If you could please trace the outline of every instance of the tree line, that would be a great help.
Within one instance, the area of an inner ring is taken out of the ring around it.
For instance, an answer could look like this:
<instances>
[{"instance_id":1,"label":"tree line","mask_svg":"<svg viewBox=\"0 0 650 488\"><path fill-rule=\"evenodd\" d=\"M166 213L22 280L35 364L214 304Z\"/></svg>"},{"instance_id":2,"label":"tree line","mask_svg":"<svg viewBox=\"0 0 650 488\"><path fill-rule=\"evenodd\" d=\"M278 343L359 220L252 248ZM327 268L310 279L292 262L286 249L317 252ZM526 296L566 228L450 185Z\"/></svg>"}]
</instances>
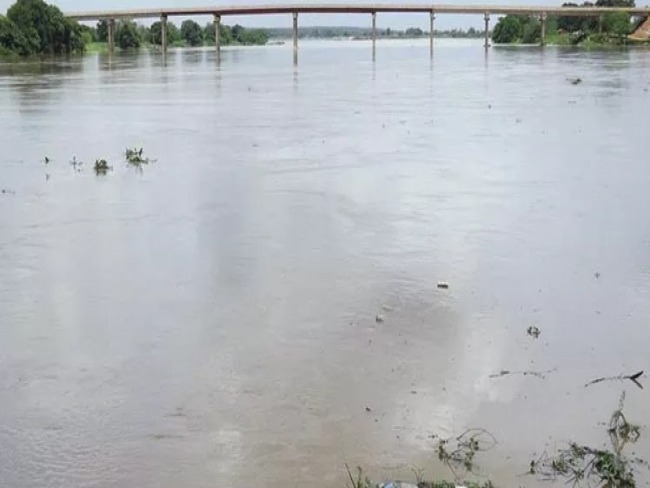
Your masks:
<instances>
[{"instance_id":1,"label":"tree line","mask_svg":"<svg viewBox=\"0 0 650 488\"><path fill-rule=\"evenodd\" d=\"M372 29L368 27L328 26L313 27L313 25L299 28L299 38L321 39L338 38L369 38L372 34ZM376 33L378 38L416 38L430 35L428 31L415 27L410 27L404 30L400 30L388 28L377 28ZM434 30L434 37L455 38L477 38L483 36L483 31L471 27L468 29ZM291 38L293 34L292 28L280 27L282 28L269 28L265 29L271 39L284 39Z\"/></svg>"},{"instance_id":2,"label":"tree line","mask_svg":"<svg viewBox=\"0 0 650 488\"><path fill-rule=\"evenodd\" d=\"M162 45L162 23L158 20L149 27L138 24L132 20L125 19L116 23L115 34L115 44L123 50L136 49L145 44ZM184 20L181 25L180 29L172 22L167 21L167 44L171 46L189 46L194 47L210 45L215 45L215 26L212 21L203 27L193 20ZM247 29L238 24L231 27L221 24L219 30L220 45L263 45L268 42L269 36L264 30L252 29ZM108 42L108 23L104 19L98 23L95 28L84 27L94 42Z\"/></svg>"},{"instance_id":3,"label":"tree line","mask_svg":"<svg viewBox=\"0 0 650 488\"><path fill-rule=\"evenodd\" d=\"M54 55L85 52L87 44L95 42L108 42L108 23L102 20L94 27L86 26L64 16L60 9L41 0L17 0L8 10L5 16L0 14L0 53L13 53L21 56L40 55ZM116 45L122 49L136 49L145 44L162 45L162 26L160 21L154 23L149 27L138 24L132 20L121 20L116 23L115 39ZM172 21L167 23L167 43L172 46L199 46L215 44L215 23L208 23L204 28L192 20L185 20L179 29ZM269 35L263 30L247 29L239 25L232 26L220 25L219 33L221 45L263 45L268 41Z\"/></svg>"},{"instance_id":4,"label":"tree line","mask_svg":"<svg viewBox=\"0 0 650 488\"><path fill-rule=\"evenodd\" d=\"M631 16L623 12L609 12L602 15L602 20L594 16L561 16L547 19L546 32L547 40L552 43L579 44L585 42L623 44L627 42L627 37L632 31L634 26L631 22ZM499 19L492 33L492 40L496 43L520 43L529 44L541 42L541 21L535 16L507 15ZM594 3L587 1L580 5L573 3L564 3L561 7L635 7L635 0L598 0Z\"/></svg>"}]
</instances>

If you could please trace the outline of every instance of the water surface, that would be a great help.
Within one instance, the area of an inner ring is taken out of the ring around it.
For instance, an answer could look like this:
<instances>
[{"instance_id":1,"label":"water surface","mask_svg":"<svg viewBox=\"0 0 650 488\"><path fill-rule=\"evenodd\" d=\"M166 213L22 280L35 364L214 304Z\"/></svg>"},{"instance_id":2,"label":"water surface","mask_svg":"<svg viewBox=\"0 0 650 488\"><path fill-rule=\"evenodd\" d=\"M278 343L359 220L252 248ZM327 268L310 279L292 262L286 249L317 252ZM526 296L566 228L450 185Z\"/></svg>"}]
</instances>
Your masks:
<instances>
[{"instance_id":1,"label":"water surface","mask_svg":"<svg viewBox=\"0 0 650 488\"><path fill-rule=\"evenodd\" d=\"M650 403L646 394L629 383L611 382L583 388L590 379L647 369L650 305L650 172L647 161L650 51L585 52L549 48L491 49L487 56L478 42L439 41L432 59L426 42L379 42L375 60L365 42L303 42L298 66L293 66L290 46L224 50L219 63L212 49L116 56L96 55L36 64L0 64L0 295L0 485L8 487L87 487L344 486L344 463L364 466L375 479L412 478L412 466L434 476L450 475L435 460L433 435L452 436L469 427L486 427L500 444L480 459L481 470L503 486L535 485L521 476L533 455L572 439L597 446L607 441L603 428L624 389L629 420L646 425ZM156 162L139 171L123 163L124 147L142 147ZM553 371L544 379L527 376L489 377L498 371ZM107 158L114 169L102 178L91 170L95 158ZM634 450L650 457L647 435ZM537 341L525 334L532 324L542 331ZM79 171L68 163L74 157L85 162Z\"/></svg>"}]
</instances>

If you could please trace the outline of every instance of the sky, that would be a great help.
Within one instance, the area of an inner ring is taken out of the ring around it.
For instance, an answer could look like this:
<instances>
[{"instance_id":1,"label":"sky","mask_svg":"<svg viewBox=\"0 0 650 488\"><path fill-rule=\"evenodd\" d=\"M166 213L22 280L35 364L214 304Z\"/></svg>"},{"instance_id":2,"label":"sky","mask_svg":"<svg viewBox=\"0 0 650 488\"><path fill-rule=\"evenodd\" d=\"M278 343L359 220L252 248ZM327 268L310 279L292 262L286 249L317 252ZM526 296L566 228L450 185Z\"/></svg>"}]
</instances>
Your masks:
<instances>
[{"instance_id":1,"label":"sky","mask_svg":"<svg viewBox=\"0 0 650 488\"><path fill-rule=\"evenodd\" d=\"M49 3L55 4L64 12L148 8L158 8L187 6L198 7L217 5L284 4L305 4L346 3L339 0L248 0L244 1L230 0L45 0ZM322 15L300 15L300 26L370 26L370 16L357 14L324 14ZM429 23L428 15L411 13L399 14L377 14L378 28L387 28L402 29L413 26L428 29ZM291 27L291 17L287 15L266 16L229 17L224 19L225 24L239 24L252 27ZM483 29L483 19L481 15L437 15L435 29L467 28L472 27ZM526 5L560 5L563 0L463 0L457 1L450 0L436 3L471 5L492 4L507 5L511 4ZM399 3L391 0L351 0L347 3ZM0 12L5 12L15 0L0 0ZM404 0L400 3L430 5L432 0ZM206 23L212 19L208 16L192 18L201 24ZM171 20L178 24L185 18L173 17ZM637 1L638 4L646 3Z\"/></svg>"}]
</instances>

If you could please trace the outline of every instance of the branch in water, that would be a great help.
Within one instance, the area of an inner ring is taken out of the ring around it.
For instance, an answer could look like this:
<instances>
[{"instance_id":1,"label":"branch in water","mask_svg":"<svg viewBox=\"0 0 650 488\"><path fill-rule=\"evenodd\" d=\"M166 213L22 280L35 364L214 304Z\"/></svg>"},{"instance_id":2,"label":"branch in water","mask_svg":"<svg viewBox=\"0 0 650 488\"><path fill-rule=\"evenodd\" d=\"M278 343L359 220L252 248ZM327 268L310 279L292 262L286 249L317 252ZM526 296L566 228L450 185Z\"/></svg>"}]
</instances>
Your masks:
<instances>
[{"instance_id":1,"label":"branch in water","mask_svg":"<svg viewBox=\"0 0 650 488\"><path fill-rule=\"evenodd\" d=\"M604 377L598 378L587 383L585 387L598 383L605 381L614 381L616 380L621 381L628 380L632 381L635 385L641 389L644 388L638 380L644 373L644 371L640 371L630 375L624 375L622 374L617 376L611 377Z\"/></svg>"}]
</instances>

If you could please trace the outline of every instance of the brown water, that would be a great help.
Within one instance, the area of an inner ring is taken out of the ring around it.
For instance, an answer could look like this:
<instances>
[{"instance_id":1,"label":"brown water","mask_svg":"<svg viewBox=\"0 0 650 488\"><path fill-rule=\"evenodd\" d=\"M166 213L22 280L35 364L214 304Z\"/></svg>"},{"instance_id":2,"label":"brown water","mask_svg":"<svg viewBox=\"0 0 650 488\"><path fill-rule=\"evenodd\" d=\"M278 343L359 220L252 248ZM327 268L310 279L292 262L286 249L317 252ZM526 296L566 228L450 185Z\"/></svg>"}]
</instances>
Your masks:
<instances>
[{"instance_id":1,"label":"brown water","mask_svg":"<svg viewBox=\"0 0 650 488\"><path fill-rule=\"evenodd\" d=\"M374 479L412 478L411 467L424 468L428 475L449 475L434 459L432 434L455 435L468 427L483 426L496 436L500 445L479 460L482 471L504 486L534 485L534 480L520 477L533 454L571 440L599 445L607 439L602 427L625 389L628 418L646 426L650 399L631 383L610 382L583 388L587 380L649 368L650 316L650 169L648 165L650 51L575 52L550 48L492 49L486 57L479 42L440 42L431 60L426 43L380 43L374 63L367 43L302 43L299 66L293 67L289 46L226 50L219 65L212 50L171 51L165 61L156 53L109 58L103 55L39 64L0 64L0 308L0 487L343 487L345 462L363 465ZM140 145L157 161L140 172L123 164L123 150ZM501 370L553 370L545 380L529 376L488 377ZM115 169L102 178L91 170L96 158L107 158ZM635 447L638 455L650 457L648 435ZM542 330L538 341L525 334L531 324ZM79 173L68 162L73 156L85 162ZM437 281L448 281L450 290L437 289Z\"/></svg>"}]
</instances>

